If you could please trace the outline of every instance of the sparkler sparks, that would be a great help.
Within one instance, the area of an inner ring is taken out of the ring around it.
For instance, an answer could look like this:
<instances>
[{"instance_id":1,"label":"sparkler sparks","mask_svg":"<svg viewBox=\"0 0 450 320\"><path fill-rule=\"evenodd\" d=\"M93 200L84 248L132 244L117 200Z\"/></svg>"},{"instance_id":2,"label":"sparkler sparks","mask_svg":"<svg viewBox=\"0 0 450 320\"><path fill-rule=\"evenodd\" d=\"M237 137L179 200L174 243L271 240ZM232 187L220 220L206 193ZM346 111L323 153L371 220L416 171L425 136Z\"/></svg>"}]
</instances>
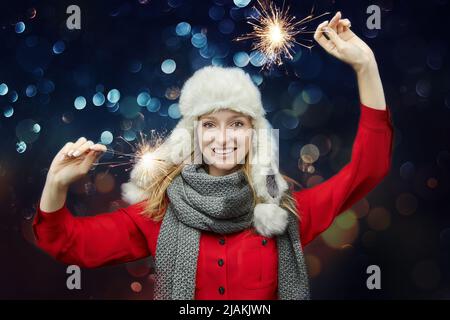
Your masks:
<instances>
[{"instance_id":1,"label":"sparkler sparks","mask_svg":"<svg viewBox=\"0 0 450 320\"><path fill-rule=\"evenodd\" d=\"M157 158L154 151L162 144L163 138L155 130L151 130L150 134L151 134L150 138L141 133L139 141L136 145L132 145L122 137L118 137L125 142L131 147L132 151L131 153L124 153L109 148L106 152L117 156L122 161L104 162L98 162L93 165L97 166L102 165L107 165L108 169L120 166L130 166L124 170L127 171L131 170L134 164L139 163L143 165L145 169L145 172L154 173L158 172L161 170L165 170L164 161Z\"/></svg>"},{"instance_id":2,"label":"sparkler sparks","mask_svg":"<svg viewBox=\"0 0 450 320\"><path fill-rule=\"evenodd\" d=\"M329 11L318 16L314 16L314 6L309 15L301 20L297 21L295 16L289 16L289 6L285 7L284 0L281 10L269 0L257 0L259 8L254 7L258 14L258 17L250 17L250 21L246 21L253 27L253 31L245 35L236 38L235 41L254 39L252 49L261 52L265 57L265 62L264 67L269 68L272 64L281 65L283 62L283 58L293 59L292 53L294 45L297 44L310 49L313 47L312 40L302 38L300 42L295 39L297 35L309 33L314 33L314 31L306 31L306 24L325 15L329 14ZM251 21L253 19L256 21Z\"/></svg>"}]
</instances>

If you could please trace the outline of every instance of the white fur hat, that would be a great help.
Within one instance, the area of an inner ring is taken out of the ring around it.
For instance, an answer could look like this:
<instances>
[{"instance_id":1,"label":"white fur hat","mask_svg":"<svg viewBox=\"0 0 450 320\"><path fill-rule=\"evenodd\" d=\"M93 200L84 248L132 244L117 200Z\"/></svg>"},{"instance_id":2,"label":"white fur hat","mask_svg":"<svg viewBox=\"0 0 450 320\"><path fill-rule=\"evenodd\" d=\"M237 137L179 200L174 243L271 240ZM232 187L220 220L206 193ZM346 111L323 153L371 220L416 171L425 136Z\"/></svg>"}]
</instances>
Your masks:
<instances>
[{"instance_id":1,"label":"white fur hat","mask_svg":"<svg viewBox=\"0 0 450 320\"><path fill-rule=\"evenodd\" d=\"M280 173L278 166L278 149L277 140L270 124L266 119L259 89L253 82L249 75L240 68L232 67L206 66L196 71L185 83L181 91L179 102L179 107L182 117L167 139L153 154L159 159L164 159L169 164L180 164L188 160L194 147L195 122L199 116L222 109L228 109L248 115L252 118L254 133L252 144L251 178L257 196L263 199L265 203L259 203L255 206L253 224L258 233L268 237L285 232L288 220L288 213L279 206L280 200L288 188L287 183ZM151 176L145 163L146 159L142 157L134 166L130 176L130 181L122 185L122 196L125 201L132 204L145 200L148 196L145 191L151 180Z\"/></svg>"}]
</instances>

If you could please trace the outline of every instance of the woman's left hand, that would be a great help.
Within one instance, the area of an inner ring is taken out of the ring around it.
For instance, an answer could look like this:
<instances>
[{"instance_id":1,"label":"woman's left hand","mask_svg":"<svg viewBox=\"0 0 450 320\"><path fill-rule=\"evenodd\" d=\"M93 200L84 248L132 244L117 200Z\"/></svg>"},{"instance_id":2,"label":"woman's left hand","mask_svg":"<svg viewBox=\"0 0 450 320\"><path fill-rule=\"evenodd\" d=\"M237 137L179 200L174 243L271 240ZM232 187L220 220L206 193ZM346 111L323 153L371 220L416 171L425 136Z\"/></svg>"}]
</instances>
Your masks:
<instances>
[{"instance_id":1,"label":"woman's left hand","mask_svg":"<svg viewBox=\"0 0 450 320\"><path fill-rule=\"evenodd\" d=\"M373 52L367 44L351 31L351 24L349 19L341 19L341 13L337 12L335 16L329 22L325 21L318 26L313 37L326 51L340 60L352 66L354 70L358 72L371 64L375 63L375 58Z\"/></svg>"}]
</instances>

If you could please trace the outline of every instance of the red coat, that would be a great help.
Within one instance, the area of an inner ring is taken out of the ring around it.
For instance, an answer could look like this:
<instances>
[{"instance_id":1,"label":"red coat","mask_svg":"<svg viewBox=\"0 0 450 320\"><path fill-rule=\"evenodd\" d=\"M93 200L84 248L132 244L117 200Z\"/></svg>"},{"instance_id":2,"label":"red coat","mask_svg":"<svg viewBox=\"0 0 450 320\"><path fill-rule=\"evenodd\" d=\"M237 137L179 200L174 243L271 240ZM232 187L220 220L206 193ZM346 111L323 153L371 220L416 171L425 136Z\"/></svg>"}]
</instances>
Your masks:
<instances>
[{"instance_id":1,"label":"red coat","mask_svg":"<svg viewBox=\"0 0 450 320\"><path fill-rule=\"evenodd\" d=\"M89 217L74 217L66 206L53 213L38 211L34 219L33 228L39 247L58 260L66 264L74 264L88 268L127 262L155 255L158 235L161 223L155 222L139 214L144 202L111 212ZM306 245L329 226L337 215L349 208L377 185L388 173L391 161L393 131L389 111L377 110L361 105L361 113L357 132L352 151L351 161L336 174L329 179L315 186L294 193L301 219L299 224L302 246ZM277 299L277 251L275 238L267 238L244 231L224 236L208 232L201 232L196 281L195 299Z\"/></svg>"}]
</instances>

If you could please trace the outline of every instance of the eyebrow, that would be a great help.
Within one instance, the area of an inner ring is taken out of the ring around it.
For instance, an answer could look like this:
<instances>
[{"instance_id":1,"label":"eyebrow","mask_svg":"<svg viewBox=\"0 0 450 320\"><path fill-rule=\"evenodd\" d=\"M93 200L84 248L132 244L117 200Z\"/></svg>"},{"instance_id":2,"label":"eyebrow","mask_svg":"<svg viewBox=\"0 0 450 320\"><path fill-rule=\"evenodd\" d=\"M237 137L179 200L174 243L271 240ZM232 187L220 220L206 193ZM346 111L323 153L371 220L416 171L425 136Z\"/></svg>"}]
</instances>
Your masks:
<instances>
[{"instance_id":1,"label":"eyebrow","mask_svg":"<svg viewBox=\"0 0 450 320\"><path fill-rule=\"evenodd\" d=\"M241 115L235 115L231 116L228 120L230 120L238 118L245 118L245 116ZM216 120L218 119L214 116L205 116L204 115L203 120L207 119L211 119Z\"/></svg>"}]
</instances>

